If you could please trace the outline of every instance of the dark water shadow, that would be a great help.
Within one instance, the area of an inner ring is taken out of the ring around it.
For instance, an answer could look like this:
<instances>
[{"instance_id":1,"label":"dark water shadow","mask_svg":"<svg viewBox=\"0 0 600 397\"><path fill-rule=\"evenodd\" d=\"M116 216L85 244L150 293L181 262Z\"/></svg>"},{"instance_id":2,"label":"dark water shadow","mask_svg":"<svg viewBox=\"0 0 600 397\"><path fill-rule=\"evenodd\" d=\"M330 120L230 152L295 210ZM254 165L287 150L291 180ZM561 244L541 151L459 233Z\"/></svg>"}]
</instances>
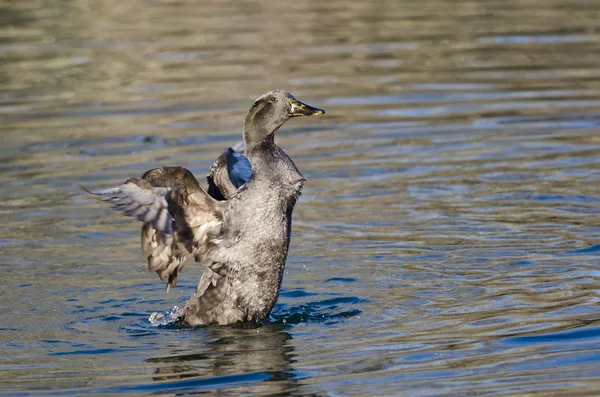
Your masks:
<instances>
[{"instance_id":1,"label":"dark water shadow","mask_svg":"<svg viewBox=\"0 0 600 397\"><path fill-rule=\"evenodd\" d=\"M354 296L344 297L341 296L309 302L297 305L277 304L266 323L269 324L285 324L294 325L302 323L322 323L326 325L332 325L343 321L348 318L358 316L363 312L355 306L368 301Z\"/></svg>"}]
</instances>

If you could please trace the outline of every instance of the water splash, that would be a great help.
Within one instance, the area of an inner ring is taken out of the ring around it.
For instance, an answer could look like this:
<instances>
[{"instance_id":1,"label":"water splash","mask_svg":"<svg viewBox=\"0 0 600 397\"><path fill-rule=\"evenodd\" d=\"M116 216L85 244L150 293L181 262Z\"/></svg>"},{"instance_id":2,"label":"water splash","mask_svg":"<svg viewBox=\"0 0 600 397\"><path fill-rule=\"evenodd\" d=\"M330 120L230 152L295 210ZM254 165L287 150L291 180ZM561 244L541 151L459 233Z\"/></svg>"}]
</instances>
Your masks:
<instances>
[{"instance_id":1,"label":"water splash","mask_svg":"<svg viewBox=\"0 0 600 397\"><path fill-rule=\"evenodd\" d=\"M180 309L177 305L172 308L164 312L154 312L150 315L148 319L150 323L154 326L162 326L173 325L178 320L180 313Z\"/></svg>"}]
</instances>

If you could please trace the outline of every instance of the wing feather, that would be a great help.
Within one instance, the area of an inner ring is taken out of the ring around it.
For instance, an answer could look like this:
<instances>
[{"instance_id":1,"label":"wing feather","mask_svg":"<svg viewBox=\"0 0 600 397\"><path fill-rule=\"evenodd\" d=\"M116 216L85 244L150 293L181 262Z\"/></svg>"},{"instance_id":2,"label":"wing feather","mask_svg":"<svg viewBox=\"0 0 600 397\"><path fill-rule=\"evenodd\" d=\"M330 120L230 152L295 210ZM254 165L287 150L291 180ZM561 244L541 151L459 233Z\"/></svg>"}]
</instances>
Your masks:
<instances>
[{"instance_id":1,"label":"wing feather","mask_svg":"<svg viewBox=\"0 0 600 397\"><path fill-rule=\"evenodd\" d=\"M84 190L112 204L115 209L123 211L125 215L134 217L143 222L141 237L142 252L146 256L149 270L156 272L162 281L167 281L167 291L176 285L178 275L191 255L197 258L205 254L209 239L218 234L222 217L216 201L208 195L189 171L182 167L166 167L151 170L145 173L143 177L130 179L117 188L95 191Z\"/></svg>"},{"instance_id":2,"label":"wing feather","mask_svg":"<svg viewBox=\"0 0 600 397\"><path fill-rule=\"evenodd\" d=\"M229 148L222 153L212 165L206 177L209 185L208 193L214 198L218 200L223 200L228 199L234 195L240 187L248 181L252 174L252 169L249 161L243 153L243 147L238 144L233 148Z\"/></svg>"}]
</instances>

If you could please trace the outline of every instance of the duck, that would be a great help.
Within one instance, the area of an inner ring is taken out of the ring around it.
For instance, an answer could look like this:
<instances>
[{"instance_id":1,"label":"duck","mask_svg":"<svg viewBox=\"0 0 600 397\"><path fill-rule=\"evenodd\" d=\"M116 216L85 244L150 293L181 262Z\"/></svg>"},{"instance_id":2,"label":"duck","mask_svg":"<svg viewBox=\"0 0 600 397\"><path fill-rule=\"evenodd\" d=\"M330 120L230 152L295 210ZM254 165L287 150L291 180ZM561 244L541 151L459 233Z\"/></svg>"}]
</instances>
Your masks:
<instances>
[{"instance_id":1,"label":"duck","mask_svg":"<svg viewBox=\"0 0 600 397\"><path fill-rule=\"evenodd\" d=\"M178 313L178 323L190 327L211 324L227 325L242 322L260 323L269 315L279 295L286 261L291 239L292 213L306 180L292 160L274 141L274 136L281 126L292 117L320 115L326 111L301 102L286 90L277 89L263 94L252 104L245 119L241 144L226 149L217 159L207 174L208 191L204 189L189 170L181 166L157 168L145 172L141 178L132 178L115 188L87 192L111 204L116 209L143 222L141 233L141 247L150 271L156 272L161 280L167 282L166 291L176 286L178 277L187 261L193 258L203 269L196 290Z\"/></svg>"}]
</instances>

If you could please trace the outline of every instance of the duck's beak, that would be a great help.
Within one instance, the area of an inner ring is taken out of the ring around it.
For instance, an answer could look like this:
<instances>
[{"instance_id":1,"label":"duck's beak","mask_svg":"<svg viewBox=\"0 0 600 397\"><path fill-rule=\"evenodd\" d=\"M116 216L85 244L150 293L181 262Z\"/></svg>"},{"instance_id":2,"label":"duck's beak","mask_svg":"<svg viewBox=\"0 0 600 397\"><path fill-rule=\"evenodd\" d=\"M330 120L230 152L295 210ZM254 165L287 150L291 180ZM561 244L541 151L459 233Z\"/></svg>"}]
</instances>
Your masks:
<instances>
[{"instance_id":1,"label":"duck's beak","mask_svg":"<svg viewBox=\"0 0 600 397\"><path fill-rule=\"evenodd\" d=\"M326 112L322 109L316 108L306 104L299 101L294 98L290 98L290 102L291 106L290 111L290 117L307 116L324 114Z\"/></svg>"}]
</instances>

